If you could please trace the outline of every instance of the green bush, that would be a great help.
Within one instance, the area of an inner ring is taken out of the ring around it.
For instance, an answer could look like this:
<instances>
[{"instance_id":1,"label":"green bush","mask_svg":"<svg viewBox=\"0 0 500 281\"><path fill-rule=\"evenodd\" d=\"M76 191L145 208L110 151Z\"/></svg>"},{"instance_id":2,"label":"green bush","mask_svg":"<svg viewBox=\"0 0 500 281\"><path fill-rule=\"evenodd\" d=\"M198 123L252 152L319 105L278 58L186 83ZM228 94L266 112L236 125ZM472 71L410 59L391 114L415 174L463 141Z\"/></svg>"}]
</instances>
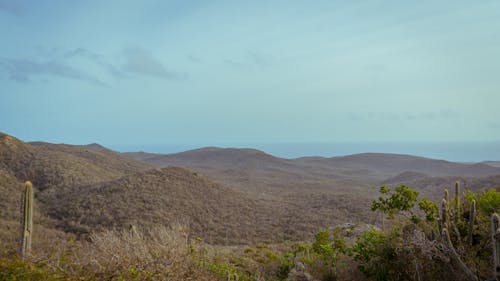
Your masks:
<instances>
[{"instance_id":1,"label":"green bush","mask_svg":"<svg viewBox=\"0 0 500 281\"><path fill-rule=\"evenodd\" d=\"M13 257L15 258L0 258L0 280L11 281L27 280L36 281L69 280L72 279L64 278L63 274L48 268L46 264L40 263L36 264L28 262L22 261L21 259Z\"/></svg>"}]
</instances>

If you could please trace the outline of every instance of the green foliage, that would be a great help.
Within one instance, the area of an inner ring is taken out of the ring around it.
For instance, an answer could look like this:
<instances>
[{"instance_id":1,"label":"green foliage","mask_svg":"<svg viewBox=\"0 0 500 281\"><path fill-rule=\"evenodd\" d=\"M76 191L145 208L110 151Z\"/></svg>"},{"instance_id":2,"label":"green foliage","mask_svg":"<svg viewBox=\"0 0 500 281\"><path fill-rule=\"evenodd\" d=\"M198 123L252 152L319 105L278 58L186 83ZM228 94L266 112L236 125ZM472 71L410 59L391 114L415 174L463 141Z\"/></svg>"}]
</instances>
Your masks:
<instances>
[{"instance_id":1,"label":"green foliage","mask_svg":"<svg viewBox=\"0 0 500 281\"><path fill-rule=\"evenodd\" d=\"M352 247L351 252L354 260L359 262L358 269L368 277L374 278L374 280L388 280L388 268L385 263L392 257L388 253L388 247L386 247L386 236L384 232L373 229L365 232L360 236Z\"/></svg>"},{"instance_id":2,"label":"green foliage","mask_svg":"<svg viewBox=\"0 0 500 281\"><path fill-rule=\"evenodd\" d=\"M60 272L56 272L50 269L44 264L35 264L23 261L17 258L8 259L4 258L0 258L0 280L10 281L25 280L41 281L70 280L70 279L63 278L63 276Z\"/></svg>"},{"instance_id":3,"label":"green foliage","mask_svg":"<svg viewBox=\"0 0 500 281\"><path fill-rule=\"evenodd\" d=\"M233 265L229 264L214 262L212 262L207 265L208 270L214 273L224 280L231 280L248 281L252 281L255 279L250 275L245 273L235 268Z\"/></svg>"},{"instance_id":4,"label":"green foliage","mask_svg":"<svg viewBox=\"0 0 500 281\"><path fill-rule=\"evenodd\" d=\"M484 212L488 216L500 210L500 192L496 191L496 189L488 189L481 194L478 202L480 211Z\"/></svg>"},{"instance_id":5,"label":"green foliage","mask_svg":"<svg viewBox=\"0 0 500 281\"><path fill-rule=\"evenodd\" d=\"M426 221L430 222L434 222L437 219L438 215L438 208L437 204L431 201L426 198L424 198L418 203L419 207L425 214Z\"/></svg>"},{"instance_id":6,"label":"green foliage","mask_svg":"<svg viewBox=\"0 0 500 281\"><path fill-rule=\"evenodd\" d=\"M385 186L380 187L380 193L390 195L389 197L379 197L377 200L373 201L371 207L372 211L380 211L386 214L392 219L396 213L403 211L410 211L414 206L417 201L418 192L406 186L403 185L396 188L392 195L390 192L390 188Z\"/></svg>"},{"instance_id":7,"label":"green foliage","mask_svg":"<svg viewBox=\"0 0 500 281\"><path fill-rule=\"evenodd\" d=\"M327 267L332 279L335 279L337 274L337 267L340 256L346 253L347 249L346 242L341 235L341 229L335 229L331 234L329 230L322 230L316 234L316 238L312 245L312 248L314 252L319 258ZM333 239L329 238L333 233Z\"/></svg>"}]
</instances>

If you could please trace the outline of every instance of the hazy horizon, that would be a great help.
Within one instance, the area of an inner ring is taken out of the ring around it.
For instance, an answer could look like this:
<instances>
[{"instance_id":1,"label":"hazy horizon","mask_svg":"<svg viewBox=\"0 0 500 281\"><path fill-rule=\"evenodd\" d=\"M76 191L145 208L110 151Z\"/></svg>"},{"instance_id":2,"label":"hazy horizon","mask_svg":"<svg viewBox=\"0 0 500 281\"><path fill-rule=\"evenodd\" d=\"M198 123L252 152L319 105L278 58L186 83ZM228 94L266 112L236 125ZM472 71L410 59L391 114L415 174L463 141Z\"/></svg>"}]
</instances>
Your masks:
<instances>
[{"instance_id":1,"label":"hazy horizon","mask_svg":"<svg viewBox=\"0 0 500 281\"><path fill-rule=\"evenodd\" d=\"M500 161L500 142L463 142L459 143L429 142L420 142L422 143L410 142L328 142L306 143L293 142L271 143L233 143L217 142L219 143L207 144L194 143L178 144L173 143L159 144L136 145L130 144L99 144L111 149L120 152L142 152L164 154L169 154L182 152L190 150L210 147L227 148L241 148L256 149L275 156L288 159L311 156L328 157L332 157L363 153L385 153L404 154L429 158L458 162L467 162Z\"/></svg>"},{"instance_id":2,"label":"hazy horizon","mask_svg":"<svg viewBox=\"0 0 500 281\"><path fill-rule=\"evenodd\" d=\"M317 1L310 3L297 1L275 2L193 1L90 1L78 2L56 1L48 5L38 1L0 1L0 27L4 44L0 44L0 130L20 138L53 142L120 144L191 143L214 145L218 143L241 144L286 143L433 143L500 142L500 81L498 77L500 70L500 1L432 1L407 2L393 1ZM400 150L455 158L476 159L456 153L410 148ZM272 149L286 155L292 155L293 150ZM488 156L472 147L473 155ZM492 149L490 158L500 159ZM317 152L331 153L328 147Z\"/></svg>"},{"instance_id":3,"label":"hazy horizon","mask_svg":"<svg viewBox=\"0 0 500 281\"><path fill-rule=\"evenodd\" d=\"M197 144L133 145L111 145L108 147L121 152L136 152L141 151L145 152L165 154L182 152L189 150L207 147L236 148L246 148L257 149L278 157L285 158L296 158L310 156L332 157L363 153L386 153L405 154L449 161L460 162L500 161L500 142L488 142L450 143L437 142L431 143L406 143L400 142L372 143L332 142L330 143L219 143L212 145Z\"/></svg>"},{"instance_id":4,"label":"hazy horizon","mask_svg":"<svg viewBox=\"0 0 500 281\"><path fill-rule=\"evenodd\" d=\"M227 148L241 148L256 149L275 156L288 159L311 156L332 157L363 153L384 153L403 154L456 162L467 162L500 161L500 141L470 142L403 142L399 141L373 142L258 142L201 142L189 141L182 143L166 142L160 143L129 144L109 143L96 141L84 142L73 142L61 140L32 138L24 138L20 136L12 135L26 142L46 142L59 144L80 145L98 144L118 152L142 152L164 154L169 154L210 147ZM0 133L12 133L0 131Z\"/></svg>"}]
</instances>

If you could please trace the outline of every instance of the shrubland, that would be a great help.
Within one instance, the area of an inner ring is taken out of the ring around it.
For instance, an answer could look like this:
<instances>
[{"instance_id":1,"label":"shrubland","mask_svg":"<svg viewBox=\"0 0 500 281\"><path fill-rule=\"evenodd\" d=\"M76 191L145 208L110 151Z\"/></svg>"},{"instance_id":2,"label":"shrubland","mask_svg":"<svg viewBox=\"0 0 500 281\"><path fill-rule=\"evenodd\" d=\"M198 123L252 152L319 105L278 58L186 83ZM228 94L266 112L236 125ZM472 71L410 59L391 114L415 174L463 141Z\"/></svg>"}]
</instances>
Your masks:
<instances>
[{"instance_id":1,"label":"shrubland","mask_svg":"<svg viewBox=\"0 0 500 281\"><path fill-rule=\"evenodd\" d=\"M437 203L418 196L418 192L407 186L400 186L393 189L384 186L380 188L380 197L372 202L371 209L381 215L379 226L344 224L318 230L313 241L284 241L280 243L266 243L226 246L210 244L201 238L192 235L186 222L174 223L168 226L145 227L132 225L126 228L109 229L91 233L83 239L76 239L72 236L36 235L33 250L23 258L13 247L1 251L0 264L0 280L445 280L496 280L495 249L500 246L497 239L498 217L495 213L500 210L500 192L496 189L489 189L476 193L466 190L459 190L458 184L452 195L445 191L441 202Z\"/></svg>"}]
</instances>

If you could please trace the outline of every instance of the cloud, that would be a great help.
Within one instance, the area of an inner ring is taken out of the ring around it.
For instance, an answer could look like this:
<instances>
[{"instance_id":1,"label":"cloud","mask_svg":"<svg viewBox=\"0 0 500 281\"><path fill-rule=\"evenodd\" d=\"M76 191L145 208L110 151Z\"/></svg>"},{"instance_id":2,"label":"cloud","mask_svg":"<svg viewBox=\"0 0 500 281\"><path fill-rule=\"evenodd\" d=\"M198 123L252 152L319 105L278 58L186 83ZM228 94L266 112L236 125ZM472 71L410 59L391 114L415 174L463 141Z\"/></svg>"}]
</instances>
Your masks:
<instances>
[{"instance_id":1,"label":"cloud","mask_svg":"<svg viewBox=\"0 0 500 281\"><path fill-rule=\"evenodd\" d=\"M253 63L258 66L268 66L272 60L270 56L262 53L253 52L249 52L248 55L249 60Z\"/></svg>"},{"instance_id":2,"label":"cloud","mask_svg":"<svg viewBox=\"0 0 500 281\"><path fill-rule=\"evenodd\" d=\"M194 63L198 64L202 63L202 60L198 57L192 54L190 54L187 56L190 61Z\"/></svg>"},{"instance_id":3,"label":"cloud","mask_svg":"<svg viewBox=\"0 0 500 281\"><path fill-rule=\"evenodd\" d=\"M43 61L43 62L27 59L2 59L0 62L0 67L7 75L11 80L24 83L28 82L35 76L52 76L84 81L96 85L105 86L105 83L100 80L96 77L89 75L84 72L77 69L66 63L53 60Z\"/></svg>"},{"instance_id":4,"label":"cloud","mask_svg":"<svg viewBox=\"0 0 500 281\"><path fill-rule=\"evenodd\" d=\"M122 68L123 71L130 73L135 73L147 76L151 76L168 80L183 80L188 78L188 74L169 70L160 60L152 56L150 52L141 48L131 48L124 50L125 62Z\"/></svg>"},{"instance_id":5,"label":"cloud","mask_svg":"<svg viewBox=\"0 0 500 281\"><path fill-rule=\"evenodd\" d=\"M32 81L34 77L61 77L69 79L84 81L88 83L103 86L109 85L99 78L94 73L104 74L105 77L119 79L132 79L140 75L155 77L167 80L183 80L188 78L188 74L170 70L159 60L154 57L146 50L139 48L134 48L128 49L113 56L106 56L82 47L72 49L48 48L41 46L37 46L37 53L35 58L8 58L0 59L0 74L3 73L7 78L17 82L26 83ZM85 71L89 66L91 70Z\"/></svg>"},{"instance_id":6,"label":"cloud","mask_svg":"<svg viewBox=\"0 0 500 281\"><path fill-rule=\"evenodd\" d=\"M271 56L267 54L257 52L249 51L242 58L238 60L232 59L224 59L224 62L232 67L239 68L246 68L265 67L269 66L272 62L273 60L272 56Z\"/></svg>"},{"instance_id":7,"label":"cloud","mask_svg":"<svg viewBox=\"0 0 500 281\"><path fill-rule=\"evenodd\" d=\"M2 11L6 13L11 14L15 16L19 16L24 12L24 8L25 8L19 1L13 0L0 0L0 11Z\"/></svg>"},{"instance_id":8,"label":"cloud","mask_svg":"<svg viewBox=\"0 0 500 281\"><path fill-rule=\"evenodd\" d=\"M102 55L89 50L84 48L76 48L74 49L61 52L59 49L56 53L56 55L61 56L65 59L71 59L82 58L92 62L103 68L106 71L112 76L117 79L131 78L117 66L107 61L107 59Z\"/></svg>"}]
</instances>

